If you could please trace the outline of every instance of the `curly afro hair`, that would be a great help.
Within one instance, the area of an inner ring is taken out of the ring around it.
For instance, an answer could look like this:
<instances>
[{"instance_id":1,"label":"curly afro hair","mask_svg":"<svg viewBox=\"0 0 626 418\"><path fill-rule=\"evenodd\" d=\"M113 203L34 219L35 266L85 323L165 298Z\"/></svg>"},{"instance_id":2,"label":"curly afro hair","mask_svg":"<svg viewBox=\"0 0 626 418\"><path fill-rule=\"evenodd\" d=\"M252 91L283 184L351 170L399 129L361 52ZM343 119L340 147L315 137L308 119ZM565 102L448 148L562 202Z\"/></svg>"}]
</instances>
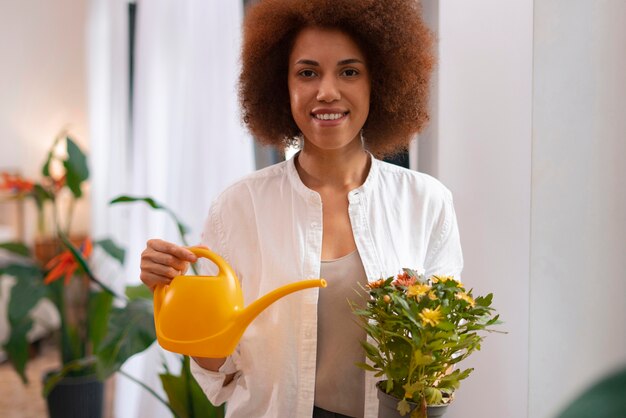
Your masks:
<instances>
[{"instance_id":1,"label":"curly afro hair","mask_svg":"<svg viewBox=\"0 0 626 418\"><path fill-rule=\"evenodd\" d=\"M417 0L262 0L248 9L245 21L242 55L242 67L239 84L239 95L244 123L261 143L280 147L300 133L291 113L287 80L289 55L296 35L305 27L335 28L347 33L363 50L371 77L370 112L363 129L367 148L377 156L387 156L406 148L410 140L429 120L427 106L430 76L434 63L432 34L422 20L420 7Z\"/></svg>"}]
</instances>

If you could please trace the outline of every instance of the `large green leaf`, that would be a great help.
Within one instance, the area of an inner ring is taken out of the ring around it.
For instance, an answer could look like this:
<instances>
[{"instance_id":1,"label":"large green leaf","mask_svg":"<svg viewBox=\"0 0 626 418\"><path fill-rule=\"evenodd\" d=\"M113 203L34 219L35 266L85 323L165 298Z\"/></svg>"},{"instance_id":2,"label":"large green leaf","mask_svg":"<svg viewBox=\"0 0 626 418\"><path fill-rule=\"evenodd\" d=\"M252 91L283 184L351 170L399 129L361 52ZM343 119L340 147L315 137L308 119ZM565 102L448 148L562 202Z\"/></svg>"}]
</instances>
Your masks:
<instances>
[{"instance_id":1,"label":"large green leaf","mask_svg":"<svg viewBox=\"0 0 626 418\"><path fill-rule=\"evenodd\" d=\"M190 369L190 357L184 356L182 361L183 363L180 376L173 375L168 373L161 374L160 377L171 407L180 418L224 418L224 405L216 407L211 404L196 381L191 374Z\"/></svg>"},{"instance_id":2,"label":"large green leaf","mask_svg":"<svg viewBox=\"0 0 626 418\"><path fill-rule=\"evenodd\" d=\"M149 347L154 341L156 337L153 319L153 311L152 304L143 298L129 301L127 305L121 308L115 307L111 310L107 334L96 354L98 358L98 375L104 379L119 369L127 359Z\"/></svg>"},{"instance_id":3,"label":"large green leaf","mask_svg":"<svg viewBox=\"0 0 626 418\"><path fill-rule=\"evenodd\" d=\"M29 349L29 344L26 336L32 327L33 323L32 319L27 317L18 323L12 323L9 337L3 346L9 360L21 379L23 383L27 383L28 381L25 371L26 364L28 359Z\"/></svg>"},{"instance_id":4,"label":"large green leaf","mask_svg":"<svg viewBox=\"0 0 626 418\"><path fill-rule=\"evenodd\" d=\"M7 251L18 255L27 257L30 256L30 249L24 244L20 242L4 242L0 244L0 248Z\"/></svg>"},{"instance_id":5,"label":"large green leaf","mask_svg":"<svg viewBox=\"0 0 626 418\"><path fill-rule=\"evenodd\" d=\"M119 246L111 239L103 239L95 242L100 246L106 253L115 259L121 264L125 263L124 262L125 256L125 249Z\"/></svg>"},{"instance_id":6,"label":"large green leaf","mask_svg":"<svg viewBox=\"0 0 626 418\"><path fill-rule=\"evenodd\" d=\"M558 415L558 418L585 418L589 417L600 418L609 418L626 417L626 381L626 368L623 369L608 376L596 383L574 400L567 408Z\"/></svg>"},{"instance_id":7,"label":"large green leaf","mask_svg":"<svg viewBox=\"0 0 626 418\"><path fill-rule=\"evenodd\" d=\"M63 162L66 172L66 184L70 189L75 198L80 198L82 195L81 185L89 176L89 171L85 154L82 151L70 137L66 137L66 142L68 158Z\"/></svg>"},{"instance_id":8,"label":"large green leaf","mask_svg":"<svg viewBox=\"0 0 626 418\"><path fill-rule=\"evenodd\" d=\"M177 217L175 213L164 205L158 202L150 197L138 197L123 195L115 198L109 202L110 204L125 203L141 202L145 203L155 210L162 210L166 212L173 220L177 224L178 231L184 244L187 245L185 241L185 236L188 232L189 228L183 224L181 220Z\"/></svg>"},{"instance_id":9,"label":"large green leaf","mask_svg":"<svg viewBox=\"0 0 626 418\"><path fill-rule=\"evenodd\" d=\"M25 368L28 357L28 344L27 335L34 323L30 317L31 311L38 302L47 295L48 291L42 281L42 271L35 266L12 264L0 269L0 275L5 274L15 277L15 283L11 289L7 312L10 329L9 337L3 347L6 352L13 366L24 382L26 382Z\"/></svg>"},{"instance_id":10,"label":"large green leaf","mask_svg":"<svg viewBox=\"0 0 626 418\"><path fill-rule=\"evenodd\" d=\"M88 323L88 340L92 343L94 351L97 351L100 344L106 335L109 316L112 307L113 297L110 293L98 291L100 292L90 292L87 317Z\"/></svg>"}]
</instances>

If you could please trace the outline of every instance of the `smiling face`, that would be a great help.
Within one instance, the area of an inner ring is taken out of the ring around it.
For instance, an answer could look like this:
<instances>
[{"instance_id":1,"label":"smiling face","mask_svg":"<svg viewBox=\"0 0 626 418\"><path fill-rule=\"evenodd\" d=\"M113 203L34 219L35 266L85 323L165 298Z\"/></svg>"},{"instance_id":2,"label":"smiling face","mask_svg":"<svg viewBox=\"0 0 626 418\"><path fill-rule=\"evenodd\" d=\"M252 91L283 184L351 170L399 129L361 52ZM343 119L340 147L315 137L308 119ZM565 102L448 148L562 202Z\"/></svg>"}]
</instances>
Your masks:
<instances>
[{"instance_id":1,"label":"smiling face","mask_svg":"<svg viewBox=\"0 0 626 418\"><path fill-rule=\"evenodd\" d=\"M292 116L305 138L305 148L310 147L326 150L334 150L357 144L361 147L359 133L368 116L370 95L370 77L364 55L354 40L340 30L316 28L304 28L296 37L289 59L288 83Z\"/></svg>"}]
</instances>

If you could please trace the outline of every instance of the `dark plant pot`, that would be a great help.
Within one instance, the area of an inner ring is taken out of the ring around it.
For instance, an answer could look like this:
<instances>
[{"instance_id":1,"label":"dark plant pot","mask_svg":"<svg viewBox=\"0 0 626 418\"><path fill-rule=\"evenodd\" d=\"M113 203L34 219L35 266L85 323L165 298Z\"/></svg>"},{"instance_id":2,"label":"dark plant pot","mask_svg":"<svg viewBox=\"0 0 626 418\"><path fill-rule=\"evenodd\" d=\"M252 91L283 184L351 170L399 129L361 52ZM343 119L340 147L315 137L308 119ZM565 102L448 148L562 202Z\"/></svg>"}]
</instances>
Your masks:
<instances>
[{"instance_id":1,"label":"dark plant pot","mask_svg":"<svg viewBox=\"0 0 626 418\"><path fill-rule=\"evenodd\" d=\"M104 383L93 376L84 376L80 377L65 377L51 390L47 398L48 411L50 418L101 418L103 414Z\"/></svg>"},{"instance_id":2,"label":"dark plant pot","mask_svg":"<svg viewBox=\"0 0 626 418\"><path fill-rule=\"evenodd\" d=\"M397 409L398 399L386 393L377 385L378 389L379 409L378 418L401 418L402 416ZM442 405L433 405L427 407L427 418L433 418L440 417L444 415L449 405L447 403ZM412 402L408 402L411 408L411 412L419 406ZM406 414L404 418L408 417L411 414Z\"/></svg>"}]
</instances>

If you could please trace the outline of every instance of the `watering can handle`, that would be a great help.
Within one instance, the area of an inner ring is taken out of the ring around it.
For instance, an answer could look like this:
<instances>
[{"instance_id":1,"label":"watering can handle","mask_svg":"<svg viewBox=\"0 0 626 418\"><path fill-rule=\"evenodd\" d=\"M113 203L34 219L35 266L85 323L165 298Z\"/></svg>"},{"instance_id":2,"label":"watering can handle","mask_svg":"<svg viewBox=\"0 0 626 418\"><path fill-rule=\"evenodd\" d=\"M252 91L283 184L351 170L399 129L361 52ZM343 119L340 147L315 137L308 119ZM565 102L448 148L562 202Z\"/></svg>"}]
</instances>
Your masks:
<instances>
[{"instance_id":1,"label":"watering can handle","mask_svg":"<svg viewBox=\"0 0 626 418\"><path fill-rule=\"evenodd\" d=\"M230 275L234 274L230 266L222 257L217 254L206 248L200 247L190 247L187 249L197 256L206 258L210 260L217 265L220 271Z\"/></svg>"},{"instance_id":2,"label":"watering can handle","mask_svg":"<svg viewBox=\"0 0 626 418\"><path fill-rule=\"evenodd\" d=\"M220 272L230 276L234 276L232 269L222 257L206 248L200 247L189 247L188 249L197 256L207 258L216 264ZM154 296L153 296L155 316L158 317L160 310L162 301L164 297L165 285L157 285L154 290Z\"/></svg>"}]
</instances>

